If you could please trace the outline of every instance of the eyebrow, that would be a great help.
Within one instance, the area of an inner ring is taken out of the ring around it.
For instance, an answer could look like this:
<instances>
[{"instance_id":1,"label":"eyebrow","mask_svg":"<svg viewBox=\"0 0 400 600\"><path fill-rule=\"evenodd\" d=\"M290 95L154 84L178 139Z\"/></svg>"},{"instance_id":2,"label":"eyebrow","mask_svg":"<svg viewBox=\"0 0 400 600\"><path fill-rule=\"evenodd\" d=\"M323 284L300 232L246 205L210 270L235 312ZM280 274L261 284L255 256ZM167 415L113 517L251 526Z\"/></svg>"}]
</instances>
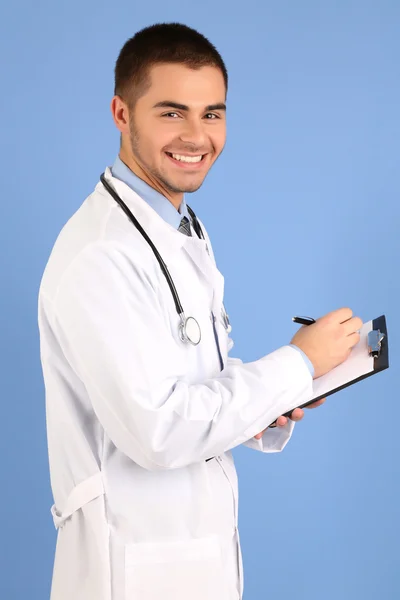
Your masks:
<instances>
[{"instance_id":1,"label":"eyebrow","mask_svg":"<svg viewBox=\"0 0 400 600\"><path fill-rule=\"evenodd\" d=\"M166 101L161 101L155 104L152 108L172 108L188 112L190 110L188 106L183 104L178 103L168 100L164 100ZM215 103L217 104L212 104L205 107L205 111L210 111L221 110L226 111L226 103Z\"/></svg>"}]
</instances>

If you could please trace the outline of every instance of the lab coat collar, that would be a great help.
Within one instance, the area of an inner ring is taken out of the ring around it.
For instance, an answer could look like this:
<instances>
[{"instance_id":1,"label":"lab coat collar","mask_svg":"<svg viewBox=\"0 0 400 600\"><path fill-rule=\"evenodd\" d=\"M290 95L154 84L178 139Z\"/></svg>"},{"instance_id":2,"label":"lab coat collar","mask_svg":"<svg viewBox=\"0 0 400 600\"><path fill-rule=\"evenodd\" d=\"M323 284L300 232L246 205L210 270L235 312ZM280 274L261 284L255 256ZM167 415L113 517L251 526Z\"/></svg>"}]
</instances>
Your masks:
<instances>
[{"instance_id":1,"label":"lab coat collar","mask_svg":"<svg viewBox=\"0 0 400 600\"><path fill-rule=\"evenodd\" d=\"M183 234L164 220L153 208L125 183L112 175L111 169L107 167L104 174L106 179L119 195L137 219L160 253L162 257L175 251L179 251L191 238ZM96 186L96 192L106 196L110 199L110 202L115 202L108 193L100 181Z\"/></svg>"}]
</instances>

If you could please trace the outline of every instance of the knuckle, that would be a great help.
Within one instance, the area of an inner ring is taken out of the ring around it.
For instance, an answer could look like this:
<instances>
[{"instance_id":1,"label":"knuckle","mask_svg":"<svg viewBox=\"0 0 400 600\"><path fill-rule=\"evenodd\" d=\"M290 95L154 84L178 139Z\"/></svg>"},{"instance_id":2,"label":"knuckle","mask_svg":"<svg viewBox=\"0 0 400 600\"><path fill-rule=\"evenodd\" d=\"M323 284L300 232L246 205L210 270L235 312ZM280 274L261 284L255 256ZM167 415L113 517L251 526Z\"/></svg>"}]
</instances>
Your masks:
<instances>
[{"instance_id":1,"label":"knuckle","mask_svg":"<svg viewBox=\"0 0 400 600\"><path fill-rule=\"evenodd\" d=\"M339 317L338 312L340 311L334 311L325 315L322 320L326 323L324 324L333 324L337 322Z\"/></svg>"}]
</instances>

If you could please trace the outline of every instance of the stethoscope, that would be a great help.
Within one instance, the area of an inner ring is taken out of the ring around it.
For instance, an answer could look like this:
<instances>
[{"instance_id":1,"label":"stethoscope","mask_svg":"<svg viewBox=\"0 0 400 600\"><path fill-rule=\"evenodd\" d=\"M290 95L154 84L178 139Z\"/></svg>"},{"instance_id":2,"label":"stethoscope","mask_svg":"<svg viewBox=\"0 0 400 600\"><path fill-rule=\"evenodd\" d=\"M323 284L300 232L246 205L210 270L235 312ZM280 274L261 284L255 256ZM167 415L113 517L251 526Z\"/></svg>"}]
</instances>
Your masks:
<instances>
[{"instance_id":1,"label":"stethoscope","mask_svg":"<svg viewBox=\"0 0 400 600\"><path fill-rule=\"evenodd\" d=\"M106 190L118 204L151 247L163 273L170 289L173 298L177 313L180 319L179 330L179 336L182 342L191 344L197 346L201 340L201 330L199 324L195 318L190 316L186 317L177 291L175 285L168 269L164 261L153 242L130 210L115 190L106 179L104 173L100 176L100 180ZM199 239L205 239L202 229L193 210L188 206L188 211L191 218L193 227ZM229 332L231 329L229 318L224 308L222 308L222 317L225 329ZM214 333L216 334L214 320Z\"/></svg>"}]
</instances>

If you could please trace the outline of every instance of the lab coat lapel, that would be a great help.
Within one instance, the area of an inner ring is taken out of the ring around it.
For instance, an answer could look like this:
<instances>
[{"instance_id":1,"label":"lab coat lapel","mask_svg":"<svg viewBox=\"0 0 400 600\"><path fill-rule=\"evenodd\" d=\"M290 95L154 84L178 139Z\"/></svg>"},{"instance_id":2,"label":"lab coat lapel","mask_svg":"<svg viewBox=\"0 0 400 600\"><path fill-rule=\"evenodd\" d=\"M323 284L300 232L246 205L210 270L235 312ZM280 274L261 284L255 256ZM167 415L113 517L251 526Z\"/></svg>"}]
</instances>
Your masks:
<instances>
[{"instance_id":1,"label":"lab coat lapel","mask_svg":"<svg viewBox=\"0 0 400 600\"><path fill-rule=\"evenodd\" d=\"M213 302L213 309L214 315L218 318L220 318L222 309L224 293L224 278L216 266L215 268L215 272Z\"/></svg>"},{"instance_id":2,"label":"lab coat lapel","mask_svg":"<svg viewBox=\"0 0 400 600\"><path fill-rule=\"evenodd\" d=\"M207 250L207 245L205 241L194 236L188 239L183 248L183 249L189 256L200 275L212 289L213 293L213 313L218 317L222 305L224 289L224 278L219 271Z\"/></svg>"},{"instance_id":3,"label":"lab coat lapel","mask_svg":"<svg viewBox=\"0 0 400 600\"><path fill-rule=\"evenodd\" d=\"M196 237L198 236L192 236L194 237L188 238L183 248L184 250L189 256L201 276L209 283L213 286L214 280L214 274L215 268L209 255L206 248L206 242L203 240Z\"/></svg>"}]
</instances>

